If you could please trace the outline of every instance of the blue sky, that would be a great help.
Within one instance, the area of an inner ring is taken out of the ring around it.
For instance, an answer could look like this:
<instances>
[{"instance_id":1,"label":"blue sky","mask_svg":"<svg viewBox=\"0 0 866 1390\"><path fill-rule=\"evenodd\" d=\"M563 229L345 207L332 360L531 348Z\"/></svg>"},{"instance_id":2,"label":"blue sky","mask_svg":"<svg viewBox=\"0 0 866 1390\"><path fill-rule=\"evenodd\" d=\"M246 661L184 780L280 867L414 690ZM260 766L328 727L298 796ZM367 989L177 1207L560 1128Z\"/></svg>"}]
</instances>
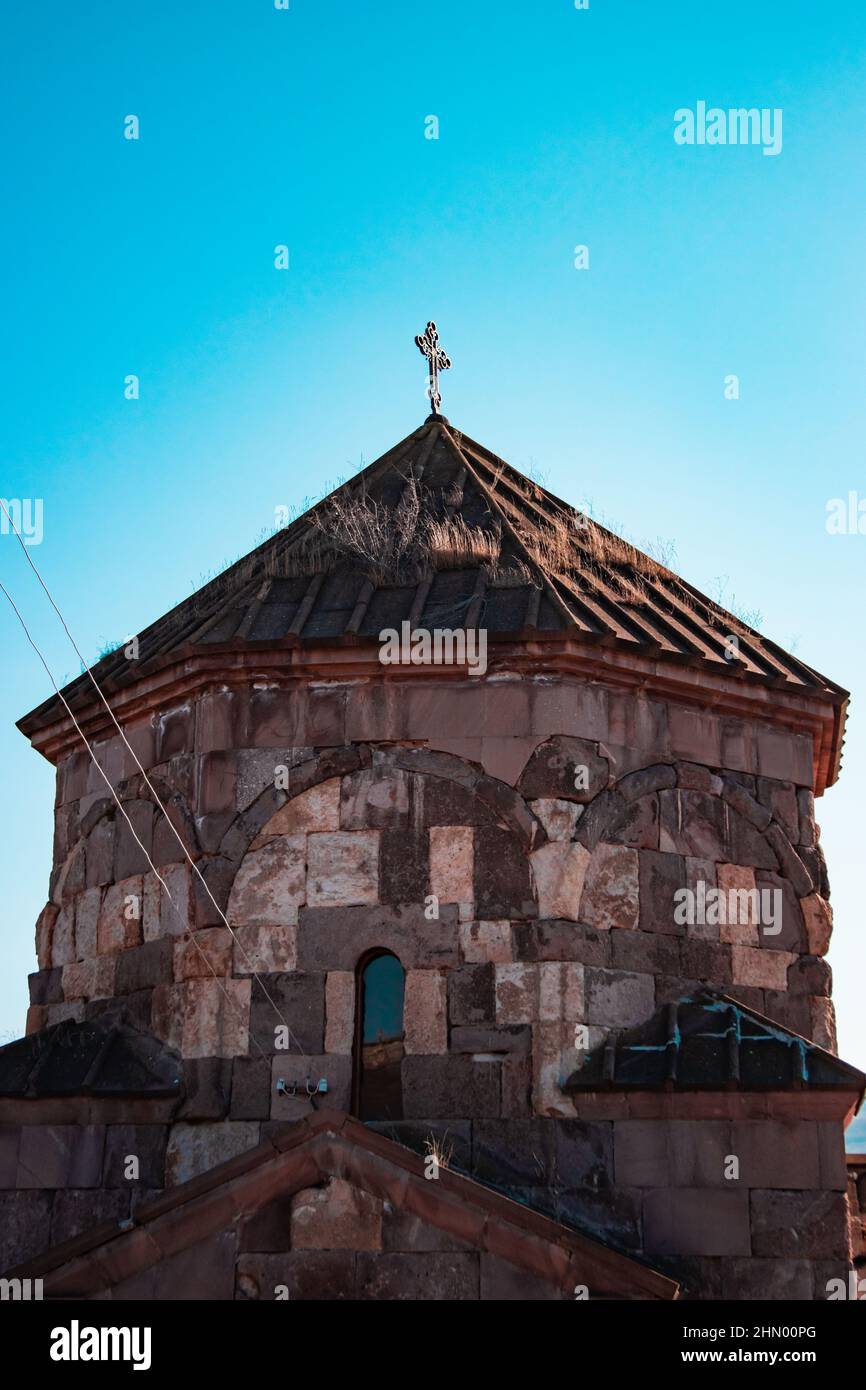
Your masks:
<instances>
[{"instance_id":1,"label":"blue sky","mask_svg":"<svg viewBox=\"0 0 866 1390\"><path fill-rule=\"evenodd\" d=\"M837 917L832 953L842 1055L866 1068L861 866L866 740L860 707L866 664L857 611L866 565L866 535L828 536L826 501L865 488L863 372L866 82L866 11L854 0L818 10L806 0L718 7L591 0L588 12L562 0L422 4L294 0L285 13L266 0L52 4L5 10L0 26L5 341L0 496L44 498L44 542L33 550L85 653L140 629L273 526L275 507L297 505L379 454L424 418L423 365L411 339L434 316L455 366L444 378L444 409L453 422L562 494L642 539L674 540L679 572L738 608L761 611L763 631L854 692L843 775L819 807ZM34 920L45 898L50 857L52 770L28 748L13 721L49 693L46 677L5 606L0 609L0 746L6 794L0 807L3 953L0 1037L21 1033ZM697 104L783 109L783 151L769 158L756 146L677 146L673 112ZM76 674L77 662L9 537L0 536L0 577L21 604L59 677ZM124 377L140 375L140 400L124 400ZM122 138L126 115L139 115L140 140ZM574 269L574 245L590 247L590 269ZM740 400L724 399L724 377L740 376ZM289 246L289 271L273 268L275 245ZM424 139L426 116L439 117L439 140Z\"/></svg>"}]
</instances>

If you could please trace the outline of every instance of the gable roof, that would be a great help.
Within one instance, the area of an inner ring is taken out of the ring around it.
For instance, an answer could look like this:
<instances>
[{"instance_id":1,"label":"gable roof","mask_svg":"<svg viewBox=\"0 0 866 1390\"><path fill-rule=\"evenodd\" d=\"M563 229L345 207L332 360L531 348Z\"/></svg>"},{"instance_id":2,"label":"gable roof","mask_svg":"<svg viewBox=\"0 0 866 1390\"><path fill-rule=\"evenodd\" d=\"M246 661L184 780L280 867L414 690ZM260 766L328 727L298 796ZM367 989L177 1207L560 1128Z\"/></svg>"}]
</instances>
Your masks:
<instances>
[{"instance_id":1,"label":"gable roof","mask_svg":"<svg viewBox=\"0 0 866 1390\"><path fill-rule=\"evenodd\" d=\"M132 1096L150 1098L180 1096L182 1084L181 1059L153 1036L122 1024L98 1022L75 1022L70 1020L39 1030L0 1048L0 1097L28 1099L85 1095L100 1098Z\"/></svg>"},{"instance_id":2,"label":"gable roof","mask_svg":"<svg viewBox=\"0 0 866 1390\"><path fill-rule=\"evenodd\" d=\"M528 478L436 415L363 471L139 634L139 659L129 662L120 648L92 668L107 696L191 654L289 646L375 643L381 630L409 621L416 627L485 627L489 640L569 637L829 702L838 707L836 742L839 746L847 692L739 620L678 576ZM64 715L56 695L18 722L28 737ZM86 707L94 695L86 672L63 691L73 709ZM733 632L739 640L739 660L732 661L725 639Z\"/></svg>"},{"instance_id":3,"label":"gable roof","mask_svg":"<svg viewBox=\"0 0 866 1390\"><path fill-rule=\"evenodd\" d=\"M509 1199L466 1176L442 1168L435 1183L424 1178L424 1158L343 1113L323 1111L279 1130L270 1140L139 1207L132 1222L105 1222L8 1272L6 1277L43 1278L45 1297L93 1297L218 1231L224 1232L276 1199L337 1176L404 1211L571 1293L576 1284L585 1284L593 1297L672 1299L678 1294L678 1283L653 1269Z\"/></svg>"},{"instance_id":4,"label":"gable roof","mask_svg":"<svg viewBox=\"0 0 866 1390\"><path fill-rule=\"evenodd\" d=\"M565 1092L642 1089L701 1090L724 1089L772 1091L814 1088L864 1092L866 1075L810 1041L782 1027L720 992L704 989L662 1007L644 1023L610 1036L588 1055L562 1086Z\"/></svg>"}]
</instances>

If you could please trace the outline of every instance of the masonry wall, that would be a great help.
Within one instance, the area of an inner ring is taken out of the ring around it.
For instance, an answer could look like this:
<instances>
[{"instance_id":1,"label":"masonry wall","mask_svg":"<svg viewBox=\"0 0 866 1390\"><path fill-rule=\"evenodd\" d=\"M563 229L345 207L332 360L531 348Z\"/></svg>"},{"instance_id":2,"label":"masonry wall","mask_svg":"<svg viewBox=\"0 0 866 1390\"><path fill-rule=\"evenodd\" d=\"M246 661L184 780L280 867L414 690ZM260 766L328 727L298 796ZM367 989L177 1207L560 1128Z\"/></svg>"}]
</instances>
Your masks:
<instances>
[{"instance_id":1,"label":"masonry wall","mask_svg":"<svg viewBox=\"0 0 866 1390\"><path fill-rule=\"evenodd\" d=\"M659 1006L706 982L822 1045L836 1050L826 953L830 932L827 879L812 808L812 741L800 735L571 679L499 677L463 683L423 681L210 691L133 731L133 743L209 891L202 888L119 739L96 749L160 877L156 877L85 754L74 754L59 768L52 898L39 919L28 1031L68 1019L122 1015L179 1050L186 1062L192 1098L165 1133L165 1182L180 1182L258 1141L262 1126L308 1114L308 1102L278 1093L275 1085L328 1077L331 1107L350 1107L356 964L369 947L393 949L406 969L403 1099L406 1122L446 1121L469 1141L471 1166L490 1144L490 1173L541 1124L555 1153L580 1112L559 1087L583 1054L610 1030L641 1022ZM681 1222L662 1235L664 1198L650 1200L617 1158L613 1135L598 1134L606 1197L599 1197L599 1231L631 1248L692 1257ZM782 930L770 938L751 923L681 925L674 920L674 892L702 881L707 887L777 888L784 904ZM760 1201L749 1197L740 1247L710 1256L719 1260L760 1260ZM841 1259L846 1214L831 1202L827 1221L834 1233L805 1260ZM839 1192L823 1171L795 1192ZM547 1170L534 1186L572 1192ZM799 1268L795 1282L800 1298L816 1271ZM287 1052L277 1030L284 1019L294 1038ZM234 941L208 894L235 928Z\"/></svg>"}]
</instances>

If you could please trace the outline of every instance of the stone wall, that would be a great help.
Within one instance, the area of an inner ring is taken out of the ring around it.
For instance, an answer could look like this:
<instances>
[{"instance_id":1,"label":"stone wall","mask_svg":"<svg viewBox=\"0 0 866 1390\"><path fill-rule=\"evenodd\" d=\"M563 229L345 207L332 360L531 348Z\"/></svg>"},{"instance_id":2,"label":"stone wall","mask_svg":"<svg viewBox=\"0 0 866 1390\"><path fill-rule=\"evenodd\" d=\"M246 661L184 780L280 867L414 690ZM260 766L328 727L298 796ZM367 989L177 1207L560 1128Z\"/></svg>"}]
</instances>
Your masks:
<instances>
[{"instance_id":1,"label":"stone wall","mask_svg":"<svg viewBox=\"0 0 866 1390\"><path fill-rule=\"evenodd\" d=\"M607 1031L640 1022L667 1002L705 982L830 1049L836 1049L826 952L831 928L826 873L813 814L811 740L803 735L568 679L498 679L216 691L172 709L130 736L172 821L168 825L118 739L97 750L121 798L124 814L106 797L86 752L60 766L52 895L39 920L28 1029L119 1012L182 1052L195 1099L166 1135L166 1183L174 1184L257 1142L262 1127L309 1113L309 1103L288 1091L325 1076L332 1108L350 1107L356 966L366 950L381 946L398 954L406 972L403 1098L405 1120L526 1129L580 1114L559 1085ZM781 895L781 931L769 937L752 921L684 924L674 918L674 893L701 883L708 888L772 889ZM605 1208L608 1236L625 1220L633 1242L661 1229L663 1198L651 1212L635 1181L615 1178L624 1195ZM718 1255L718 1259L764 1258L752 1247ZM292 1032L288 1051L278 1030L285 1022ZM184 861L181 840L205 881Z\"/></svg>"}]
</instances>

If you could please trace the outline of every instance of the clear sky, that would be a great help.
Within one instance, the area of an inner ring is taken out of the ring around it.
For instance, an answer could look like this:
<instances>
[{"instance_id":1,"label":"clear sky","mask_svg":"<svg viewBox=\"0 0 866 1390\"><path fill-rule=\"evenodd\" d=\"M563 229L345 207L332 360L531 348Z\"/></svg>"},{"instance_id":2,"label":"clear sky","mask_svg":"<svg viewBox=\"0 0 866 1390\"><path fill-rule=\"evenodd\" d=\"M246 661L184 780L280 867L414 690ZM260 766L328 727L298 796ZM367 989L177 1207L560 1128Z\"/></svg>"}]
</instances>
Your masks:
<instances>
[{"instance_id":1,"label":"clear sky","mask_svg":"<svg viewBox=\"0 0 866 1390\"><path fill-rule=\"evenodd\" d=\"M864 498L864 322L866 9L860 0L819 7L807 0L733 0L712 8L689 1L595 0L582 12L570 1L291 0L287 12L264 0L47 3L5 8L0 23L4 305L0 496L44 500L44 541L32 550L87 655L142 628L273 526L276 509L314 497L417 426L427 412L415 335L434 316L455 366L444 378L444 410L454 423L569 499L642 539L673 540L680 573L739 609L761 611L761 630L854 692L842 777L819 805L837 920L832 953L842 1055L866 1068L862 871L866 745L860 693L866 686L862 615L866 535L827 535L826 502L854 490ZM13 725L51 690L7 606L1 605L0 1038L21 1035L35 919L47 895L53 774ZM782 151L769 157L756 145L677 145L674 112L698 105L782 109ZM58 676L73 677L78 663L11 538L0 535L0 577L21 605ZM274 246L289 246L289 270L274 269ZM140 399L123 398L127 375L140 376ZM126 116L139 116L140 139L123 139ZM727 375L740 377L740 399L724 399ZM589 269L575 269L575 245L589 246Z\"/></svg>"}]
</instances>

